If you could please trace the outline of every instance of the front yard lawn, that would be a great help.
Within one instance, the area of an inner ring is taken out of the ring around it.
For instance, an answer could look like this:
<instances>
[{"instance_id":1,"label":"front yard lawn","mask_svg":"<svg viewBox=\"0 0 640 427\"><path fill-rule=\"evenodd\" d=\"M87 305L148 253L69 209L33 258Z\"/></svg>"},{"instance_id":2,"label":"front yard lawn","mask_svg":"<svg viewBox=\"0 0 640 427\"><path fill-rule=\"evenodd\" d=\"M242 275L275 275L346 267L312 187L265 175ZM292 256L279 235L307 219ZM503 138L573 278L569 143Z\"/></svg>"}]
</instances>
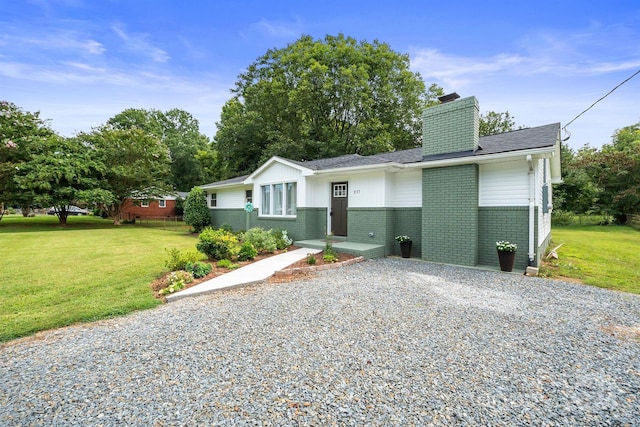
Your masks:
<instances>
[{"instance_id":1,"label":"front yard lawn","mask_svg":"<svg viewBox=\"0 0 640 427\"><path fill-rule=\"evenodd\" d=\"M548 277L577 279L582 282L590 285L633 293L640 294L640 232L632 227L620 226L554 226L552 230L552 241L550 248L563 244L557 252L560 259L544 263L541 273Z\"/></svg>"},{"instance_id":2,"label":"front yard lawn","mask_svg":"<svg viewBox=\"0 0 640 427\"><path fill-rule=\"evenodd\" d=\"M69 217L68 226L60 226L55 216L40 216L33 218L9 216L0 220L0 258L1 262L0 299L0 342L32 334L38 331L64 326L78 322L97 320L155 306L162 303L155 298L150 283L166 270L164 263L168 258L165 248L195 249L196 237L185 233L127 225L116 227L110 221L92 217Z\"/></svg>"}]
</instances>

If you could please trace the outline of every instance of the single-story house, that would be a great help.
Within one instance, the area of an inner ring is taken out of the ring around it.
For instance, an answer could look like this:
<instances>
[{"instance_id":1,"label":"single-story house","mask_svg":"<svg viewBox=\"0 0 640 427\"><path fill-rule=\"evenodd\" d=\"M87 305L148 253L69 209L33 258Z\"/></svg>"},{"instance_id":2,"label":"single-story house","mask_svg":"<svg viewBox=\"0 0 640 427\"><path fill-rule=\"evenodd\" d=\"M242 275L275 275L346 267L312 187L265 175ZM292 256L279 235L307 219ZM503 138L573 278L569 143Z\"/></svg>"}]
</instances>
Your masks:
<instances>
[{"instance_id":1,"label":"single-story house","mask_svg":"<svg viewBox=\"0 0 640 427\"><path fill-rule=\"evenodd\" d=\"M295 241L323 238L327 233L344 237L347 241L380 245L379 255L400 254L400 248L394 237L406 233L413 241L413 255L429 261L470 266L498 266L495 243L502 240L517 243L516 269L539 265L551 237L552 184L561 181L560 154L560 124L556 123L488 136L479 137L479 106L475 97L455 99L424 109L422 147L367 156L354 154L306 162L274 156L250 174L201 186L206 191L213 226L228 224L235 229L246 229L250 227L285 228Z\"/></svg>"},{"instance_id":2,"label":"single-story house","mask_svg":"<svg viewBox=\"0 0 640 427\"><path fill-rule=\"evenodd\" d=\"M177 203L178 199L185 199L188 193L178 192L177 193L164 196L156 199L132 198L125 201L122 212L123 218L131 220L137 217L168 217L181 216L182 214L177 211Z\"/></svg>"}]
</instances>

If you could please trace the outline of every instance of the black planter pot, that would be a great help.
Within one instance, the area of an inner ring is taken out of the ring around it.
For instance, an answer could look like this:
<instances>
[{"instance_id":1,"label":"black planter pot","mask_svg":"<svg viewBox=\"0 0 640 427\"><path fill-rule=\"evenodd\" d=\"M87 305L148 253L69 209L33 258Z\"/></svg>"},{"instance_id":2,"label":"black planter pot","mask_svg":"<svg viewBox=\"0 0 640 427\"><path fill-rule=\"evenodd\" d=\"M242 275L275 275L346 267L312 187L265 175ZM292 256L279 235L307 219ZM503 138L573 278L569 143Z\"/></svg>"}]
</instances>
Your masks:
<instances>
[{"instance_id":1,"label":"black planter pot","mask_svg":"<svg viewBox=\"0 0 640 427\"><path fill-rule=\"evenodd\" d=\"M512 271L515 259L515 252L498 251L498 255L500 267L501 271L510 272Z\"/></svg>"},{"instance_id":2,"label":"black planter pot","mask_svg":"<svg viewBox=\"0 0 640 427\"><path fill-rule=\"evenodd\" d=\"M401 252L402 258L411 258L412 241L407 241L409 242L400 243Z\"/></svg>"}]
</instances>

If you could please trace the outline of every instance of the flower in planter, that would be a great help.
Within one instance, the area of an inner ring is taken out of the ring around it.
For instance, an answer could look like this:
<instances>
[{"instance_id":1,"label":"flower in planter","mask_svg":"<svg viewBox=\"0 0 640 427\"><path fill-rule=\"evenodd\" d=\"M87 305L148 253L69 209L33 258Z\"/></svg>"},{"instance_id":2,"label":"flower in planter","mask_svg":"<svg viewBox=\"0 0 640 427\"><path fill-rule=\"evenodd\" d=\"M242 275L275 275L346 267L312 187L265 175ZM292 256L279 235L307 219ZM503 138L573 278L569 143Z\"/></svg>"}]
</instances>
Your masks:
<instances>
[{"instance_id":1,"label":"flower in planter","mask_svg":"<svg viewBox=\"0 0 640 427\"><path fill-rule=\"evenodd\" d=\"M496 247L497 251L502 252L516 252L517 248L517 244L508 242L509 241L498 241L500 242L496 242Z\"/></svg>"},{"instance_id":2,"label":"flower in planter","mask_svg":"<svg viewBox=\"0 0 640 427\"><path fill-rule=\"evenodd\" d=\"M411 242L411 238L407 235L399 235L395 237L395 239L396 241L402 244L403 243L407 243Z\"/></svg>"}]
</instances>

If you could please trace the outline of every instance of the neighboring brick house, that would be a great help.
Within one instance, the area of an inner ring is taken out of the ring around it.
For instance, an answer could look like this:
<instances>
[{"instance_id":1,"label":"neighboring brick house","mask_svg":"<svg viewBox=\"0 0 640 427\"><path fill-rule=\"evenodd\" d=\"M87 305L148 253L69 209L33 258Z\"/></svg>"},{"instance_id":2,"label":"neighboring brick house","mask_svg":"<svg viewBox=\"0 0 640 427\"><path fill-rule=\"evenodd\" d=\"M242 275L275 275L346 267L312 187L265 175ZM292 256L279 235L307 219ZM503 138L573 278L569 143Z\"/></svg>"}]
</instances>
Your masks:
<instances>
[{"instance_id":1,"label":"neighboring brick house","mask_svg":"<svg viewBox=\"0 0 640 427\"><path fill-rule=\"evenodd\" d=\"M176 210L176 204L178 200L186 198L187 193L178 193L175 195L170 195L162 198L151 200L142 200L128 199L125 203L123 209L123 217L127 220L131 220L137 217L168 217L181 216L182 214Z\"/></svg>"},{"instance_id":2,"label":"neighboring brick house","mask_svg":"<svg viewBox=\"0 0 640 427\"><path fill-rule=\"evenodd\" d=\"M475 96L445 103L426 109L423 116L423 147L368 156L352 155L302 162L274 156L249 175L201 186L206 191L213 225L219 226L226 223L237 229L258 226L265 228L284 227L295 241L322 238L326 232L346 237L347 241L380 245L383 255L399 254L399 246L393 238L405 233L413 239L414 255L430 261L472 266L481 265L494 266L498 264L495 248L495 241L506 240L517 243L516 267L524 269L528 265L539 265L551 236L551 184L561 180L559 123L483 137L479 137L479 108ZM248 201L256 207L250 214L243 211Z\"/></svg>"}]
</instances>

